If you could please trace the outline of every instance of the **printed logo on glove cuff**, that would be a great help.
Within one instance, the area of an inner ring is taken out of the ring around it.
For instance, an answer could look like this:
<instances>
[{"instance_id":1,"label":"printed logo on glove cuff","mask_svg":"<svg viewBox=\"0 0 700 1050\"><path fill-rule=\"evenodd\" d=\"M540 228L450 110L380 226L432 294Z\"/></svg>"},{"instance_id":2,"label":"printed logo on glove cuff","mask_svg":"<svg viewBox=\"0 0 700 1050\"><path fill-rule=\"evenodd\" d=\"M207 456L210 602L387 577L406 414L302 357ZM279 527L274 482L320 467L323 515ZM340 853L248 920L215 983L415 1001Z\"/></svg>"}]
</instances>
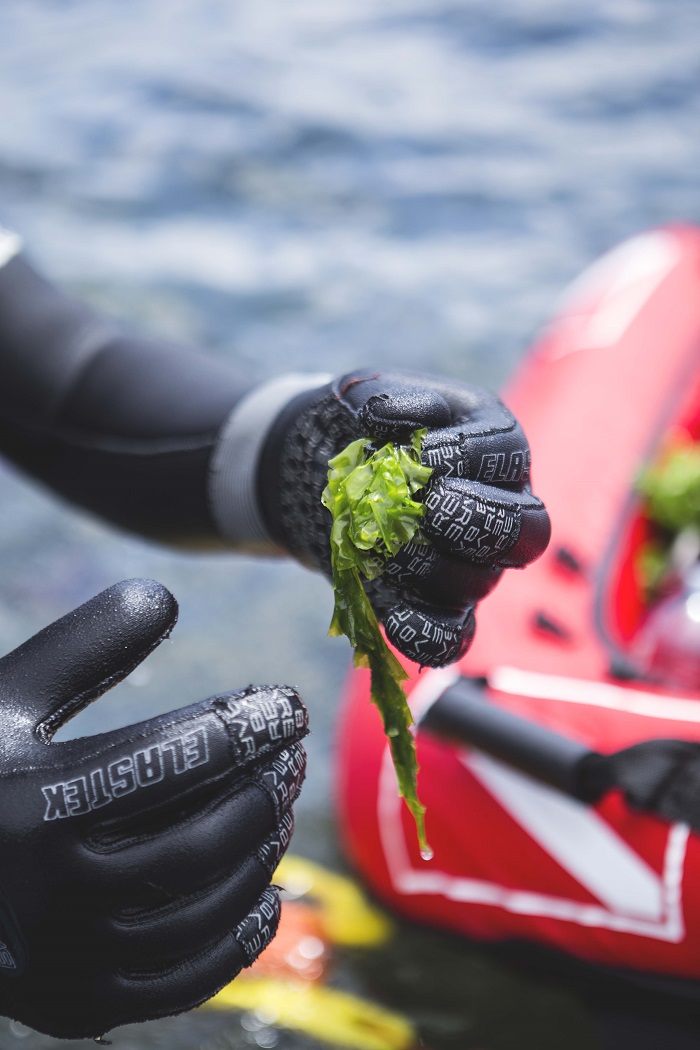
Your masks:
<instances>
[{"instance_id":1,"label":"printed logo on glove cuff","mask_svg":"<svg viewBox=\"0 0 700 1050\"><path fill-rule=\"evenodd\" d=\"M83 815L102 807L123 796L163 781L167 777L180 775L194 768L207 763L209 759L208 739L204 727L113 761L106 766L97 767L85 775L40 788L47 803L44 821Z\"/></svg>"}]
</instances>

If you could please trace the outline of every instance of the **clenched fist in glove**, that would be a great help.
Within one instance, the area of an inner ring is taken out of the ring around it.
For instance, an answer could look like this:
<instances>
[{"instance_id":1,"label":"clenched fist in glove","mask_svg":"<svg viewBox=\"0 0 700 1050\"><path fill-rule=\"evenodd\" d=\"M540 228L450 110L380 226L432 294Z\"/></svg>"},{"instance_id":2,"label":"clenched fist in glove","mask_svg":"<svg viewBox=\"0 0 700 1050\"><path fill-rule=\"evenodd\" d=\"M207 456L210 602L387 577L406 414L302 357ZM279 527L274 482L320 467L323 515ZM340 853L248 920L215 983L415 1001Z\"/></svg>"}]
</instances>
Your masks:
<instances>
[{"instance_id":1,"label":"clenched fist in glove","mask_svg":"<svg viewBox=\"0 0 700 1050\"><path fill-rule=\"evenodd\" d=\"M254 392L232 417L232 426L225 432L215 464L225 460L227 444L244 463L246 426L248 435L264 418L273 419L257 453L257 507L251 502L246 520L231 500L220 500L223 520L235 518L240 535L257 520L279 546L313 567L330 574L330 513L321 505L321 494L327 482L328 461L350 442L364 436L372 443L406 442L414 429L427 428L421 459L434 470L423 497L427 509L421 527L428 544L409 543L367 590L393 644L412 660L426 666L441 666L456 660L466 651L474 634L474 607L495 585L505 567L523 567L544 552L551 534L547 511L530 490L530 457L527 441L516 419L493 394L449 380L410 374L363 371L320 385L312 380L281 407L285 381L277 381Z\"/></svg>"},{"instance_id":2,"label":"clenched fist in glove","mask_svg":"<svg viewBox=\"0 0 700 1050\"><path fill-rule=\"evenodd\" d=\"M178 611L170 592L152 581L132 580L110 588L50 626L0 661L0 1012L50 1035L71 1038L98 1036L114 1026L180 1012L207 999L253 961L275 933L280 901L269 881L292 833L292 808L304 775L305 709L294 690L284 687L252 687L236 693L226 693L136 725L97 736L56 743L51 738L64 722L132 670L172 630Z\"/></svg>"},{"instance_id":3,"label":"clenched fist in glove","mask_svg":"<svg viewBox=\"0 0 700 1050\"><path fill-rule=\"evenodd\" d=\"M426 489L423 531L430 545L408 545L369 592L395 646L423 665L440 666L460 657L474 633L474 605L492 589L504 567L522 567L542 553L549 539L546 510L529 489L529 448L518 423L495 396L455 381L401 373L356 372L331 382L328 376L282 376L252 389L223 361L119 332L112 324L61 294L34 271L20 251L19 239L0 235L0 451L59 493L123 527L169 542L203 545L222 542L246 551L291 553L316 569L328 571L331 515L320 505L330 459L354 439L403 441L415 428L428 428L422 458L435 470Z\"/></svg>"}]
</instances>

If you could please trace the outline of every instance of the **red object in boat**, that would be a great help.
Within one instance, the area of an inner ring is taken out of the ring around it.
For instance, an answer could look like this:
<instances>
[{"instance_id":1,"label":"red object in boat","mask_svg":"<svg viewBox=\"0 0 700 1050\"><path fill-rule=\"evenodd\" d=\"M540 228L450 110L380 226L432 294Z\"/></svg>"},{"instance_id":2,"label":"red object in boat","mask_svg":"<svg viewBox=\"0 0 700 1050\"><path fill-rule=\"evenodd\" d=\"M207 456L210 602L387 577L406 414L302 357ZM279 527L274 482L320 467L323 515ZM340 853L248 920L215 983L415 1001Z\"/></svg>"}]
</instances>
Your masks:
<instances>
[{"instance_id":1,"label":"red object in boat","mask_svg":"<svg viewBox=\"0 0 700 1050\"><path fill-rule=\"evenodd\" d=\"M641 464L674 435L700 437L700 230L679 226L652 231L624 243L587 271L571 289L556 318L527 357L503 396L523 425L532 449L535 491L547 504L553 524L552 544L541 560L522 572L510 571L479 610L475 645L457 667L420 673L412 666L408 697L416 718L458 674L487 678L489 701L606 754L654 737L700 740L700 691L669 689L621 679L611 673L611 661L627 649L646 616L633 556L647 531L632 489ZM406 917L475 938L531 940L606 967L686 978L700 978L700 837L684 826L632 811L618 792L611 792L596 806L586 806L475 750L446 744L418 733L419 784L433 860L420 859L413 822L398 796L379 718L369 701L368 672L354 671L350 679L340 733L339 799L345 839L351 858L382 900Z\"/></svg>"}]
</instances>

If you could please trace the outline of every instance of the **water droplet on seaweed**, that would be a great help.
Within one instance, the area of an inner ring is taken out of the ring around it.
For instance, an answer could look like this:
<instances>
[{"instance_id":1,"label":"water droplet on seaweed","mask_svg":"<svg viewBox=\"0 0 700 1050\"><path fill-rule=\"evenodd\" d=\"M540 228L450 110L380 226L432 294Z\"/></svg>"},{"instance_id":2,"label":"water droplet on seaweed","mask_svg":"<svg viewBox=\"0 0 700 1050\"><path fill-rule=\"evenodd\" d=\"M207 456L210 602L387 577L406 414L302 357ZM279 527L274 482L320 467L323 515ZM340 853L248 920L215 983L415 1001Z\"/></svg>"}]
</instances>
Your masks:
<instances>
[{"instance_id":1,"label":"water droplet on seaweed","mask_svg":"<svg viewBox=\"0 0 700 1050\"><path fill-rule=\"evenodd\" d=\"M421 858L425 861L429 861L433 859L434 855L433 851L429 846L420 850L420 854Z\"/></svg>"}]
</instances>

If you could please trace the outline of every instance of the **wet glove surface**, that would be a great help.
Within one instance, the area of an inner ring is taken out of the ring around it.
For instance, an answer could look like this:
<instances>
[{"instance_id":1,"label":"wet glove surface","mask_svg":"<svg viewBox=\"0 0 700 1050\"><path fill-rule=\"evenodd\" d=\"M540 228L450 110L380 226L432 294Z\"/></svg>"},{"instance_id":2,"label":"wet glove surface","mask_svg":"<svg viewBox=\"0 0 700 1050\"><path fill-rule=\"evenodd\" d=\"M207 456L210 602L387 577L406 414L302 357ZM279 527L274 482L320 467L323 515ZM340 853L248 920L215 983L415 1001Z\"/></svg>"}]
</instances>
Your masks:
<instances>
[{"instance_id":1,"label":"wet glove surface","mask_svg":"<svg viewBox=\"0 0 700 1050\"><path fill-rule=\"evenodd\" d=\"M73 1038L99 1036L115 1026L180 1012L206 1000L254 960L274 935L279 917L279 894L268 884L293 830L292 806L304 777L306 712L297 694L286 686L254 687L222 694L162 716L98 736L52 744L51 737L66 720L130 672L171 631L177 617L177 603L166 589L152 581L132 580L114 586L43 630L0 662L0 1012L49 1035Z\"/></svg>"},{"instance_id":2,"label":"wet glove surface","mask_svg":"<svg viewBox=\"0 0 700 1050\"><path fill-rule=\"evenodd\" d=\"M327 481L328 461L352 441L364 436L376 446L388 441L407 442L415 429L428 428L422 447L422 462L434 470L423 496L427 511L420 526L428 544L409 543L388 563L382 577L368 586L368 593L393 645L408 657L424 666L445 666L464 655L474 635L476 604L493 589L505 567L523 567L545 551L551 530L546 510L530 489L530 452L524 433L511 413L494 394L453 381L405 373L364 372L352 373L311 394L304 394L289 404L272 429L260 464L260 502L271 535L301 561L330 575L329 537L332 517L320 502Z\"/></svg>"}]
</instances>

